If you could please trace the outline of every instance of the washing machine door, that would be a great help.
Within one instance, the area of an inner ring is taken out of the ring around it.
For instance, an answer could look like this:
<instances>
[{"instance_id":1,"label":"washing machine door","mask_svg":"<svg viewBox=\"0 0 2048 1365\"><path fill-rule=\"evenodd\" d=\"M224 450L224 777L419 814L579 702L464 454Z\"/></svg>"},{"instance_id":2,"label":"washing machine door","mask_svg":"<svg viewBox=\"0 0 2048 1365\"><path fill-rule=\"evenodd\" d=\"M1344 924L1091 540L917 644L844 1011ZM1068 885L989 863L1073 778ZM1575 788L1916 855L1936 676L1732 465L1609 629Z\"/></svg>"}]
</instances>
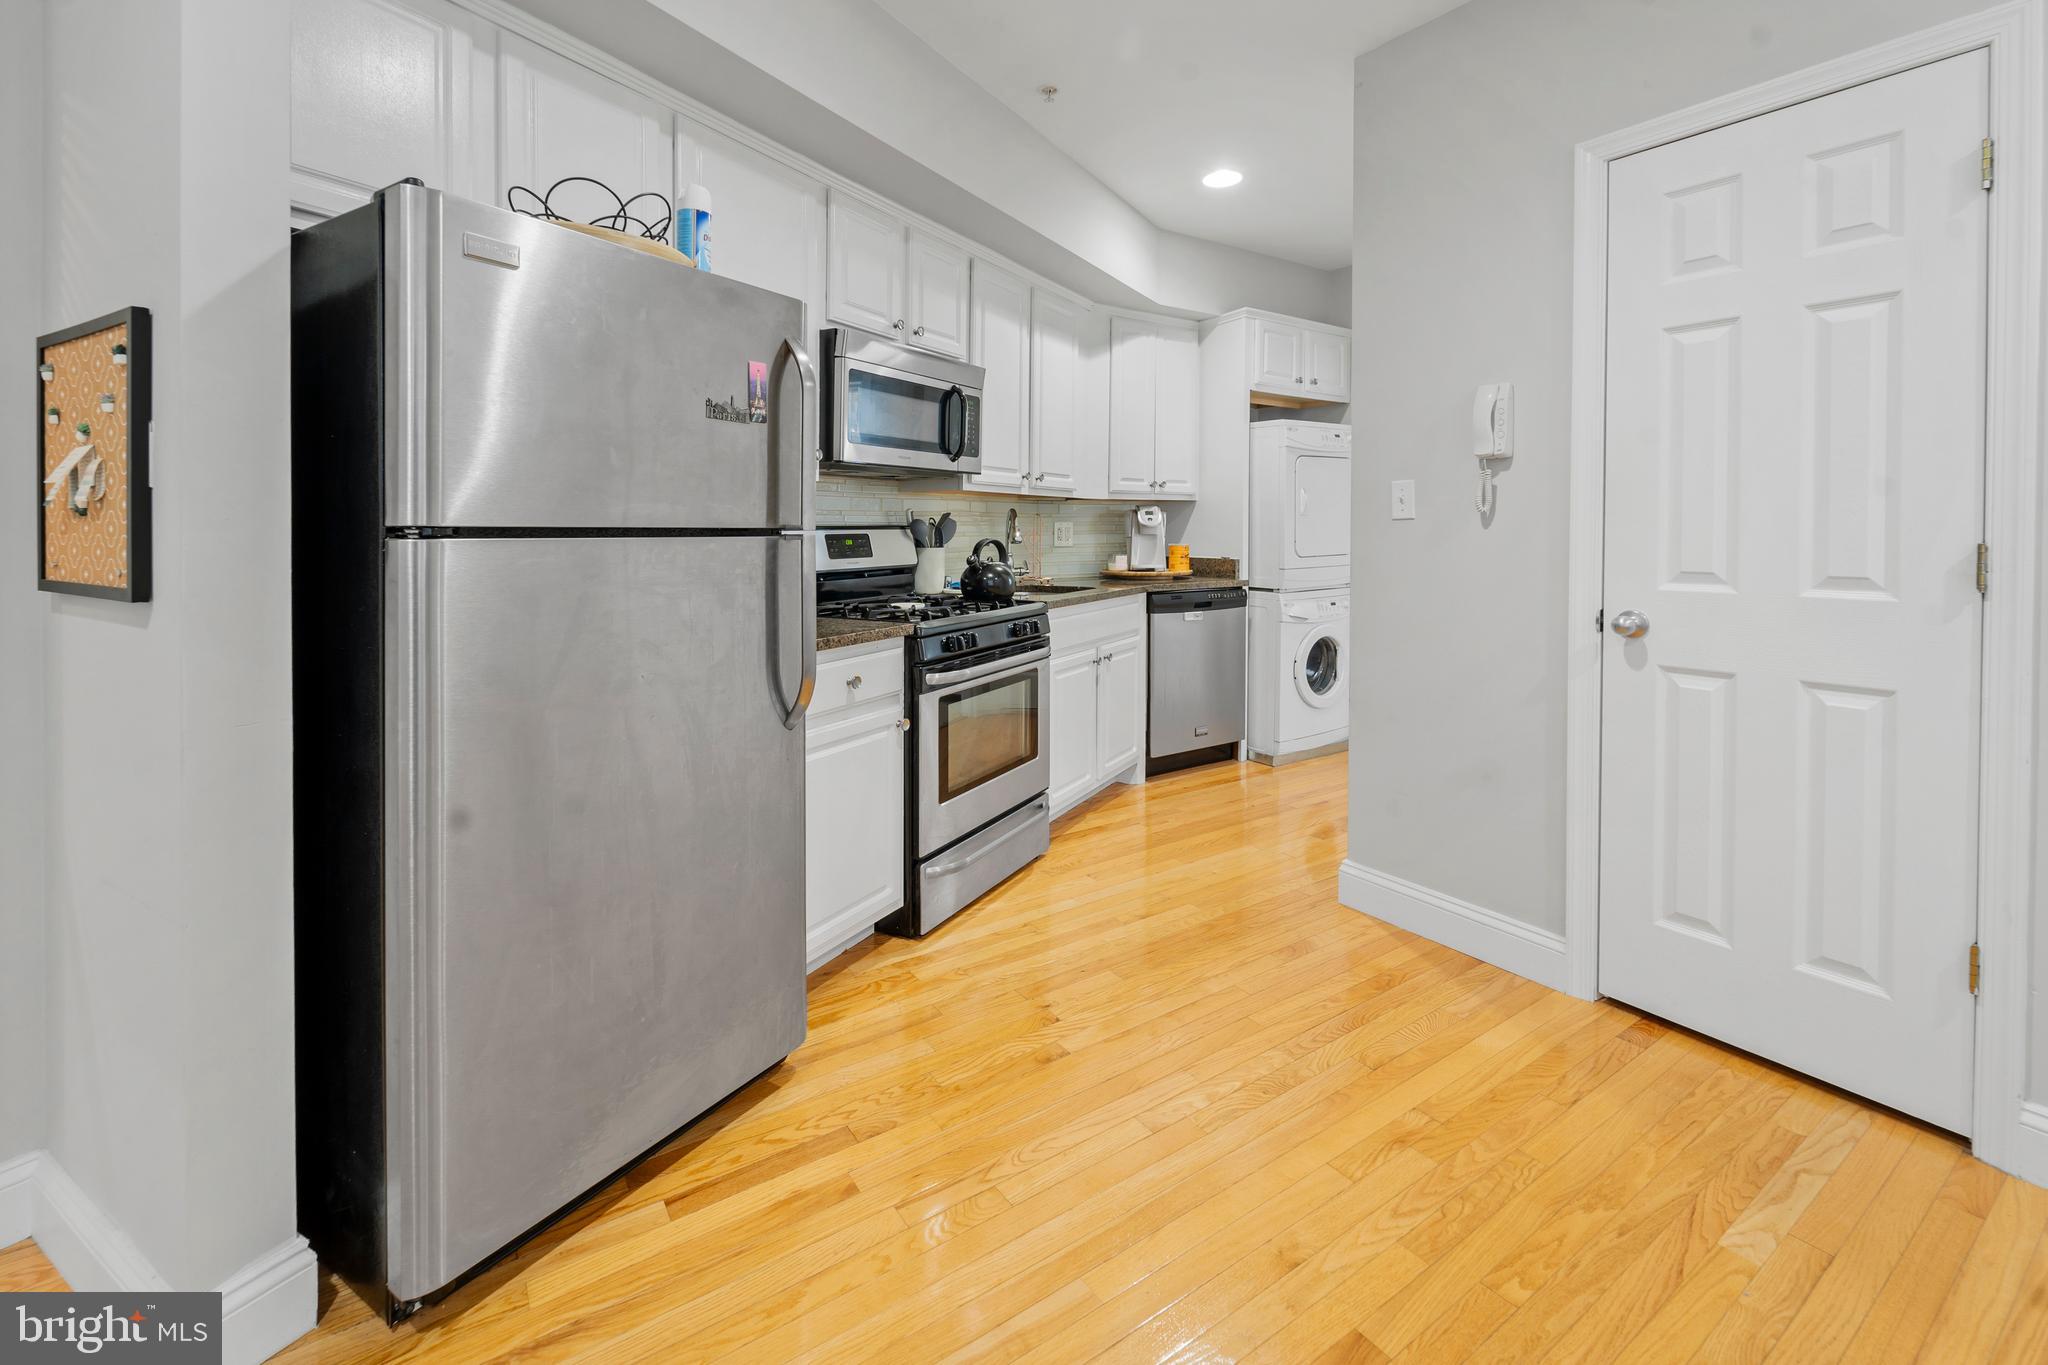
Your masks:
<instances>
[{"instance_id":1,"label":"washing machine door","mask_svg":"<svg viewBox=\"0 0 2048 1365\"><path fill-rule=\"evenodd\" d=\"M1349 660L1341 626L1325 623L1305 632L1296 654L1292 670L1295 686L1303 702L1312 707L1321 709L1335 707L1341 703L1345 694Z\"/></svg>"}]
</instances>

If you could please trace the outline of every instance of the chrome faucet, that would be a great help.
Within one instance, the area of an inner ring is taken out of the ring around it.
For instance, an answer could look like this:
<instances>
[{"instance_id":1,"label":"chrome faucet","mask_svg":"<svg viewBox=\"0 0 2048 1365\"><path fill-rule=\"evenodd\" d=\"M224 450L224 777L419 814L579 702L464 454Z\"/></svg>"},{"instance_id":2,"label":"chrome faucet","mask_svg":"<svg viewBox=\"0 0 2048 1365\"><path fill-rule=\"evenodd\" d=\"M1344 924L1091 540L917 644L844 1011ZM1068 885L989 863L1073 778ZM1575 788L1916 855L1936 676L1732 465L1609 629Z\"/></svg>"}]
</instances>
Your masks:
<instances>
[{"instance_id":1,"label":"chrome faucet","mask_svg":"<svg viewBox=\"0 0 2048 1365\"><path fill-rule=\"evenodd\" d=\"M1025 537L1021 529L1018 510L1013 506L1008 512L1006 539L1011 546L1022 546L1025 542ZM1012 552L1010 561L1013 572L1019 575L1028 574L1031 570L1030 564L1021 554Z\"/></svg>"}]
</instances>

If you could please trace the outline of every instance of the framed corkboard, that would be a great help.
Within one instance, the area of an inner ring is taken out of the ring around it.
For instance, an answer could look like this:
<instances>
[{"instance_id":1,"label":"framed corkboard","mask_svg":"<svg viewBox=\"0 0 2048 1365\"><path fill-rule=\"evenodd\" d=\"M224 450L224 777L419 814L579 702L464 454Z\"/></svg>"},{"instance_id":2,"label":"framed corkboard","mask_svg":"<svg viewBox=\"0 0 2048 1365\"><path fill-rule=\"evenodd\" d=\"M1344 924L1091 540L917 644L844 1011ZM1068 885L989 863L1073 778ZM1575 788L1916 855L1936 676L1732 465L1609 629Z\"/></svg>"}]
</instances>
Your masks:
<instances>
[{"instance_id":1,"label":"framed corkboard","mask_svg":"<svg viewBox=\"0 0 2048 1365\"><path fill-rule=\"evenodd\" d=\"M37 495L41 506L37 541L39 585L42 590L134 602L150 600L150 491L148 461L151 338L149 310L135 306L38 338Z\"/></svg>"}]
</instances>

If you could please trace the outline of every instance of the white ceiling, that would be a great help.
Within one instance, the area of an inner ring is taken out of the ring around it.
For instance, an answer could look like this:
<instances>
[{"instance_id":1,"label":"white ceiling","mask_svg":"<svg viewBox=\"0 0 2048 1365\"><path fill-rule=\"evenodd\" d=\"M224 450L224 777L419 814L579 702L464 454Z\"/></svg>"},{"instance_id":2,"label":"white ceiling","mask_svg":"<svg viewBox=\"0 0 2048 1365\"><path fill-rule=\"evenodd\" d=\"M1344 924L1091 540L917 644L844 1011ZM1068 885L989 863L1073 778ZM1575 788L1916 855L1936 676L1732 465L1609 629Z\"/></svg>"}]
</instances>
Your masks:
<instances>
[{"instance_id":1,"label":"white ceiling","mask_svg":"<svg viewBox=\"0 0 2048 1365\"><path fill-rule=\"evenodd\" d=\"M1329 270L1349 265L1351 249L1352 58L1459 5L1464 0L1272 0L1248 7L1242 0L1044 0L1022 7L1010 0L876 0L880 6L1160 227ZM1202 187L1200 177L1221 165L1243 171L1244 183L1222 191ZM1045 83L1059 86L1058 98L1048 105L1037 91Z\"/></svg>"}]
</instances>

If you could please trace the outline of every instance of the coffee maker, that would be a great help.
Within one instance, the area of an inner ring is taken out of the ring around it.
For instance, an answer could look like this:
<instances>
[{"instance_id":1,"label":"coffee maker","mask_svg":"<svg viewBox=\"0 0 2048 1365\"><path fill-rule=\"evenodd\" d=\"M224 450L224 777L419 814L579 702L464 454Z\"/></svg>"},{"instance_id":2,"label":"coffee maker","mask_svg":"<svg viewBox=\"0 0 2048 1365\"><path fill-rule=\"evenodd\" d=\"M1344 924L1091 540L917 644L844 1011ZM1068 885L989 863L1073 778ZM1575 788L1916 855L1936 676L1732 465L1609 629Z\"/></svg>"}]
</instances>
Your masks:
<instances>
[{"instance_id":1,"label":"coffee maker","mask_svg":"<svg viewBox=\"0 0 2048 1365\"><path fill-rule=\"evenodd\" d=\"M1167 538L1162 509L1157 506L1142 506L1133 509L1128 562L1132 571L1164 571L1167 566Z\"/></svg>"}]
</instances>

